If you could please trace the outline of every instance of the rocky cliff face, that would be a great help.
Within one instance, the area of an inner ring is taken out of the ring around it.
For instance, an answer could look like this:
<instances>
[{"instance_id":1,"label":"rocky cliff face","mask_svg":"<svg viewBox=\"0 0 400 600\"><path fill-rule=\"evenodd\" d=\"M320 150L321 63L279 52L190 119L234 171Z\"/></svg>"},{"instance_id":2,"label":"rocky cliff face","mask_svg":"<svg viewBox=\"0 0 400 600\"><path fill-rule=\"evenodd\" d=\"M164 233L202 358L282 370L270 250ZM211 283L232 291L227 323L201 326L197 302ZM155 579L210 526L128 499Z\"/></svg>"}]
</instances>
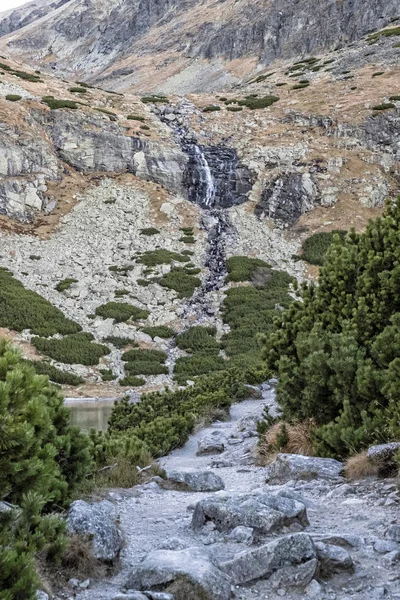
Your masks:
<instances>
[{"instance_id":1,"label":"rocky cliff face","mask_svg":"<svg viewBox=\"0 0 400 600\"><path fill-rule=\"evenodd\" d=\"M104 3L98 0L67 2L47 2L43 0L0 17L1 46L16 55L22 56L32 64L44 63L43 67L64 75L81 77L126 89L134 84L146 90L169 86L170 90L184 86L185 91L202 91L234 81L258 66L265 66L280 58L285 59L317 53L353 42L370 31L385 26L398 15L398 0L376 0L367 3L363 0L326 0L316 3L311 0L301 0L289 3L285 0L225 0L216 4L209 0L199 4L191 0L185 2L144 0Z\"/></svg>"}]
</instances>

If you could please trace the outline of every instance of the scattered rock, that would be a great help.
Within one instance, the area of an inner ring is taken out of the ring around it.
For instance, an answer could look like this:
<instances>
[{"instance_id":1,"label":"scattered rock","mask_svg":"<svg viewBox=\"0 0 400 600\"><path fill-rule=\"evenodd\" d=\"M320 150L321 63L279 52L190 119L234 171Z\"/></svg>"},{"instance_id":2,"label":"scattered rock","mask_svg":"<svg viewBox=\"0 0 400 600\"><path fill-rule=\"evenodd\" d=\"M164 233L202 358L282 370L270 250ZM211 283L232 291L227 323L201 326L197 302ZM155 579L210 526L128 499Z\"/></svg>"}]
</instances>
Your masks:
<instances>
[{"instance_id":1,"label":"scattered rock","mask_svg":"<svg viewBox=\"0 0 400 600\"><path fill-rule=\"evenodd\" d=\"M372 463L379 465L380 469L380 474L385 474L385 472L389 472L393 469L398 469L394 458L396 454L400 448L400 442L392 442L385 444L375 445L369 448L367 452L368 457Z\"/></svg>"},{"instance_id":2,"label":"scattered rock","mask_svg":"<svg viewBox=\"0 0 400 600\"><path fill-rule=\"evenodd\" d=\"M237 526L239 527L234 528L229 535L229 539L235 542L240 543L244 543L250 546L253 542L253 529L249 527L241 526Z\"/></svg>"},{"instance_id":3,"label":"scattered rock","mask_svg":"<svg viewBox=\"0 0 400 600\"><path fill-rule=\"evenodd\" d=\"M334 574L338 573L342 571L353 570L353 561L350 555L345 549L338 546L331 545L320 542L316 542L315 545L317 552L317 556L320 562L320 574L324 577L330 577Z\"/></svg>"},{"instance_id":4,"label":"scattered rock","mask_svg":"<svg viewBox=\"0 0 400 600\"><path fill-rule=\"evenodd\" d=\"M215 431L210 434L199 440L198 444L197 455L216 454L222 453L225 448L226 440L224 436L219 431Z\"/></svg>"},{"instance_id":5,"label":"scattered rock","mask_svg":"<svg viewBox=\"0 0 400 600\"><path fill-rule=\"evenodd\" d=\"M116 559L122 547L123 541L122 535L116 524L117 516L114 505L110 502L106 500L92 504L79 500L72 503L67 518L67 528L70 533L76 533L92 536L92 545L95 558L105 561L112 561Z\"/></svg>"},{"instance_id":6,"label":"scattered rock","mask_svg":"<svg viewBox=\"0 0 400 600\"><path fill-rule=\"evenodd\" d=\"M395 551L399 551L400 549L400 545L394 541L386 540L377 540L374 544L374 550L380 554L384 554Z\"/></svg>"},{"instance_id":7,"label":"scattered rock","mask_svg":"<svg viewBox=\"0 0 400 600\"><path fill-rule=\"evenodd\" d=\"M129 591L125 594L121 593L116 596L114 596L112 600L148 600L148 596L147 596L142 593L138 591Z\"/></svg>"},{"instance_id":8,"label":"scattered rock","mask_svg":"<svg viewBox=\"0 0 400 600\"><path fill-rule=\"evenodd\" d=\"M37 592L36 590L36 600L49 600L49 598L48 594L42 591L38 590Z\"/></svg>"},{"instance_id":9,"label":"scattered rock","mask_svg":"<svg viewBox=\"0 0 400 600\"><path fill-rule=\"evenodd\" d=\"M127 589L150 590L165 587L181 576L185 578L203 592L205 600L229 600L231 596L231 585L230 578L213 564L210 559L205 555L204 550L196 548L190 548L178 551L159 550L149 553L132 571L128 577L126 584Z\"/></svg>"},{"instance_id":10,"label":"scattered rock","mask_svg":"<svg viewBox=\"0 0 400 600\"><path fill-rule=\"evenodd\" d=\"M291 535L285 536L271 542L256 549L242 552L237 555L232 559L220 564L220 568L231 577L235 585L247 583L256 579L264 578L268 578L277 571L291 567L302 566L308 562L310 567L305 570L307 582L311 581L317 569L318 563L316 559L316 550L311 537L303 533L297 533ZM294 569L290 574L292 582L296 582L296 574ZM300 580L304 583L304 579L299 577Z\"/></svg>"},{"instance_id":11,"label":"scattered rock","mask_svg":"<svg viewBox=\"0 0 400 600\"><path fill-rule=\"evenodd\" d=\"M386 533L386 537L397 542L400 542L400 525L395 524L389 527Z\"/></svg>"},{"instance_id":12,"label":"scattered rock","mask_svg":"<svg viewBox=\"0 0 400 600\"><path fill-rule=\"evenodd\" d=\"M323 458L318 458L293 454L278 454L275 460L268 468L268 473L267 478L269 483L282 482L301 479L306 480L319 479L336 480L340 478L340 474L343 468L343 464L335 459Z\"/></svg>"},{"instance_id":13,"label":"scattered rock","mask_svg":"<svg viewBox=\"0 0 400 600\"><path fill-rule=\"evenodd\" d=\"M296 500L272 493L258 493L256 494L228 495L221 497L212 497L201 500L196 506L192 519L192 525L194 529L199 529L207 522L212 520L219 531L231 531L239 526L243 526L253 528L255 537L259 537L270 532L280 530L284 527L295 523L303 527L309 524L305 505Z\"/></svg>"},{"instance_id":14,"label":"scattered rock","mask_svg":"<svg viewBox=\"0 0 400 600\"><path fill-rule=\"evenodd\" d=\"M189 491L202 492L223 490L225 486L223 481L220 476L217 475L211 471L171 471L166 474L167 481L173 484L178 484L178 489L181 487Z\"/></svg>"}]
</instances>

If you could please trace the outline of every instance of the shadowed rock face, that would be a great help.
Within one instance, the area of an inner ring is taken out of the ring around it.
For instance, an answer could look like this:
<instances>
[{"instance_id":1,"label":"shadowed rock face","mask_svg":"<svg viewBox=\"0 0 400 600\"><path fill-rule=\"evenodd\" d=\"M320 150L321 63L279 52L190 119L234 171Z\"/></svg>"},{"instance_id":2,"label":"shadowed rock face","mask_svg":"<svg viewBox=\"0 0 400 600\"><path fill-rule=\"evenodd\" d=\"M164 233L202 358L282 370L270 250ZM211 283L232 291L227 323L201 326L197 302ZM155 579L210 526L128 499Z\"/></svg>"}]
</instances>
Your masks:
<instances>
[{"instance_id":1,"label":"shadowed rock face","mask_svg":"<svg viewBox=\"0 0 400 600\"><path fill-rule=\"evenodd\" d=\"M120 63L125 57L150 55L167 51L184 60L196 58L232 60L250 56L257 57L262 64L267 65L275 59L316 53L356 40L370 31L387 25L391 18L398 16L398 0L344 0L340 1L324 0L317 3L312 0L299 0L295 3L284 0L264 0L261 4L256 0L239 0L232 6L230 0L221 1L216 19L215 5L209 0L200 5L193 0L178 2L174 0L143 0L103 3L98 0L84 0L51 2L41 1L38 6L17 9L0 20L0 37L13 32L9 39L10 50L27 52L26 59L53 55L55 59L48 65L63 72L72 72L77 69L85 76L101 81L109 80L122 75L134 73L135 67ZM14 35L16 31L29 23L31 27ZM73 53L68 44L73 44Z\"/></svg>"}]
</instances>

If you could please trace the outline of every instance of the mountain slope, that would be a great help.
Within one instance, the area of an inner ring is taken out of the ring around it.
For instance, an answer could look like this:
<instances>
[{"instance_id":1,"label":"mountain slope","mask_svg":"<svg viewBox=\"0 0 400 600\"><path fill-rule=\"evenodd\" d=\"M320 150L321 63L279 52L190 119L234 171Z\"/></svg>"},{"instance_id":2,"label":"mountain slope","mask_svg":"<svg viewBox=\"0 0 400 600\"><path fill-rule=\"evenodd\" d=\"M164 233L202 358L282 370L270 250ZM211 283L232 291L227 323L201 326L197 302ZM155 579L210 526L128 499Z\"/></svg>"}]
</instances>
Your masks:
<instances>
[{"instance_id":1,"label":"mountain slope","mask_svg":"<svg viewBox=\"0 0 400 600\"><path fill-rule=\"evenodd\" d=\"M368 32L385 26L398 16L398 0L376 0L367 3L363 0L324 0L318 3L305 0L289 3L285 0L224 0L220 3L213 0L177 2L173 0L138 0L134 1L71 0L65 3L37 3L17 10L0 19L1 48L33 65L50 68L60 75L106 83L110 88L147 90L162 89L166 82L179 76L185 92L218 89L241 79L261 65L265 66L280 58L289 58L323 51L352 42Z\"/></svg>"}]
</instances>

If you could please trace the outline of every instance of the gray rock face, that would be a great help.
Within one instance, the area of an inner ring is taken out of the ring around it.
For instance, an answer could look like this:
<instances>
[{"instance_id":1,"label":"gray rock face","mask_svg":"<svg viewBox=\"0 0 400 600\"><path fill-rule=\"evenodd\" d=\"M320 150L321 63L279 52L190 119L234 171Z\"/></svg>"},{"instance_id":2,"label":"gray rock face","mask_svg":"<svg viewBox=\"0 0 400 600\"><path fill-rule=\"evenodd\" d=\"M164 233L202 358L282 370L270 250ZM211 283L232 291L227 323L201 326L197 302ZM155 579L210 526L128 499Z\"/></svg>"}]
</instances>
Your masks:
<instances>
[{"instance_id":1,"label":"gray rock face","mask_svg":"<svg viewBox=\"0 0 400 600\"><path fill-rule=\"evenodd\" d=\"M234 584L243 584L261 578L269 578L274 573L284 568L302 565L311 561L309 573L306 578L310 577L307 583L312 579L316 571L318 564L316 557L316 550L313 541L307 534L301 533L291 535L282 537L256 549L242 552L237 555L232 559L221 564L220 568L231 577Z\"/></svg>"},{"instance_id":2,"label":"gray rock face","mask_svg":"<svg viewBox=\"0 0 400 600\"><path fill-rule=\"evenodd\" d=\"M350 555L345 549L338 546L326 544L322 542L315 542L317 556L320 562L320 572L323 577L330 577L334 574L339 573L342 571L349 571L353 570L353 561Z\"/></svg>"},{"instance_id":3,"label":"gray rock face","mask_svg":"<svg viewBox=\"0 0 400 600\"><path fill-rule=\"evenodd\" d=\"M391 525L388 529L386 533L386 537L396 542L400 542L400 525L394 524L396 525Z\"/></svg>"},{"instance_id":4,"label":"gray rock face","mask_svg":"<svg viewBox=\"0 0 400 600\"><path fill-rule=\"evenodd\" d=\"M217 475L211 471L171 471L167 473L167 481L174 483L181 484L188 490L198 492L218 491L223 490L225 486L223 481L220 476Z\"/></svg>"},{"instance_id":5,"label":"gray rock face","mask_svg":"<svg viewBox=\"0 0 400 600\"><path fill-rule=\"evenodd\" d=\"M196 505L192 519L192 525L194 529L199 529L208 521L213 521L218 531L229 532L239 526L253 528L255 538L259 538L273 531L279 531L284 527L295 523L301 526L309 525L305 506L299 501L276 494L266 493L259 494L231 495L203 499Z\"/></svg>"},{"instance_id":6,"label":"gray rock face","mask_svg":"<svg viewBox=\"0 0 400 600\"><path fill-rule=\"evenodd\" d=\"M394 456L400 449L400 442L391 442L391 443L376 445L369 448L367 452L367 455L370 460L375 463L384 465L385 464L389 466L393 464L393 460Z\"/></svg>"},{"instance_id":7,"label":"gray rock face","mask_svg":"<svg viewBox=\"0 0 400 600\"><path fill-rule=\"evenodd\" d=\"M268 479L270 483L275 482L281 482L288 481L292 479L321 479L334 480L340 478L340 474L343 468L343 464L337 460L311 457L293 454L278 454L274 462L268 468Z\"/></svg>"},{"instance_id":8,"label":"gray rock face","mask_svg":"<svg viewBox=\"0 0 400 600\"><path fill-rule=\"evenodd\" d=\"M125 585L127 589L149 590L164 588L178 577L183 576L200 589L207 600L229 600L231 596L231 585L230 578L224 573L205 555L204 550L196 548L190 548L178 551L158 550L147 555L140 564L135 567L129 575Z\"/></svg>"},{"instance_id":9,"label":"gray rock face","mask_svg":"<svg viewBox=\"0 0 400 600\"><path fill-rule=\"evenodd\" d=\"M301 215L313 209L315 205L320 203L318 191L309 174L295 173L290 173L282 177L277 179L273 182L263 191L261 201L255 208L255 213L260 217L268 217L274 220L290 225L295 224Z\"/></svg>"},{"instance_id":10,"label":"gray rock face","mask_svg":"<svg viewBox=\"0 0 400 600\"><path fill-rule=\"evenodd\" d=\"M235 542L242 543L249 545L253 544L253 529L249 527L241 526L237 526L239 527L234 528L229 535L229 539Z\"/></svg>"},{"instance_id":11,"label":"gray rock face","mask_svg":"<svg viewBox=\"0 0 400 600\"><path fill-rule=\"evenodd\" d=\"M203 437L198 443L197 455L219 454L223 452L225 448L226 440L224 436L218 431L214 431L209 435Z\"/></svg>"},{"instance_id":12,"label":"gray rock face","mask_svg":"<svg viewBox=\"0 0 400 600\"><path fill-rule=\"evenodd\" d=\"M88 535L92 537L93 554L98 559L105 561L112 561L117 558L123 544L123 538L116 524L117 515L113 504L106 500L92 504L79 500L72 503L67 518L67 528L70 533L74 533Z\"/></svg>"}]
</instances>

